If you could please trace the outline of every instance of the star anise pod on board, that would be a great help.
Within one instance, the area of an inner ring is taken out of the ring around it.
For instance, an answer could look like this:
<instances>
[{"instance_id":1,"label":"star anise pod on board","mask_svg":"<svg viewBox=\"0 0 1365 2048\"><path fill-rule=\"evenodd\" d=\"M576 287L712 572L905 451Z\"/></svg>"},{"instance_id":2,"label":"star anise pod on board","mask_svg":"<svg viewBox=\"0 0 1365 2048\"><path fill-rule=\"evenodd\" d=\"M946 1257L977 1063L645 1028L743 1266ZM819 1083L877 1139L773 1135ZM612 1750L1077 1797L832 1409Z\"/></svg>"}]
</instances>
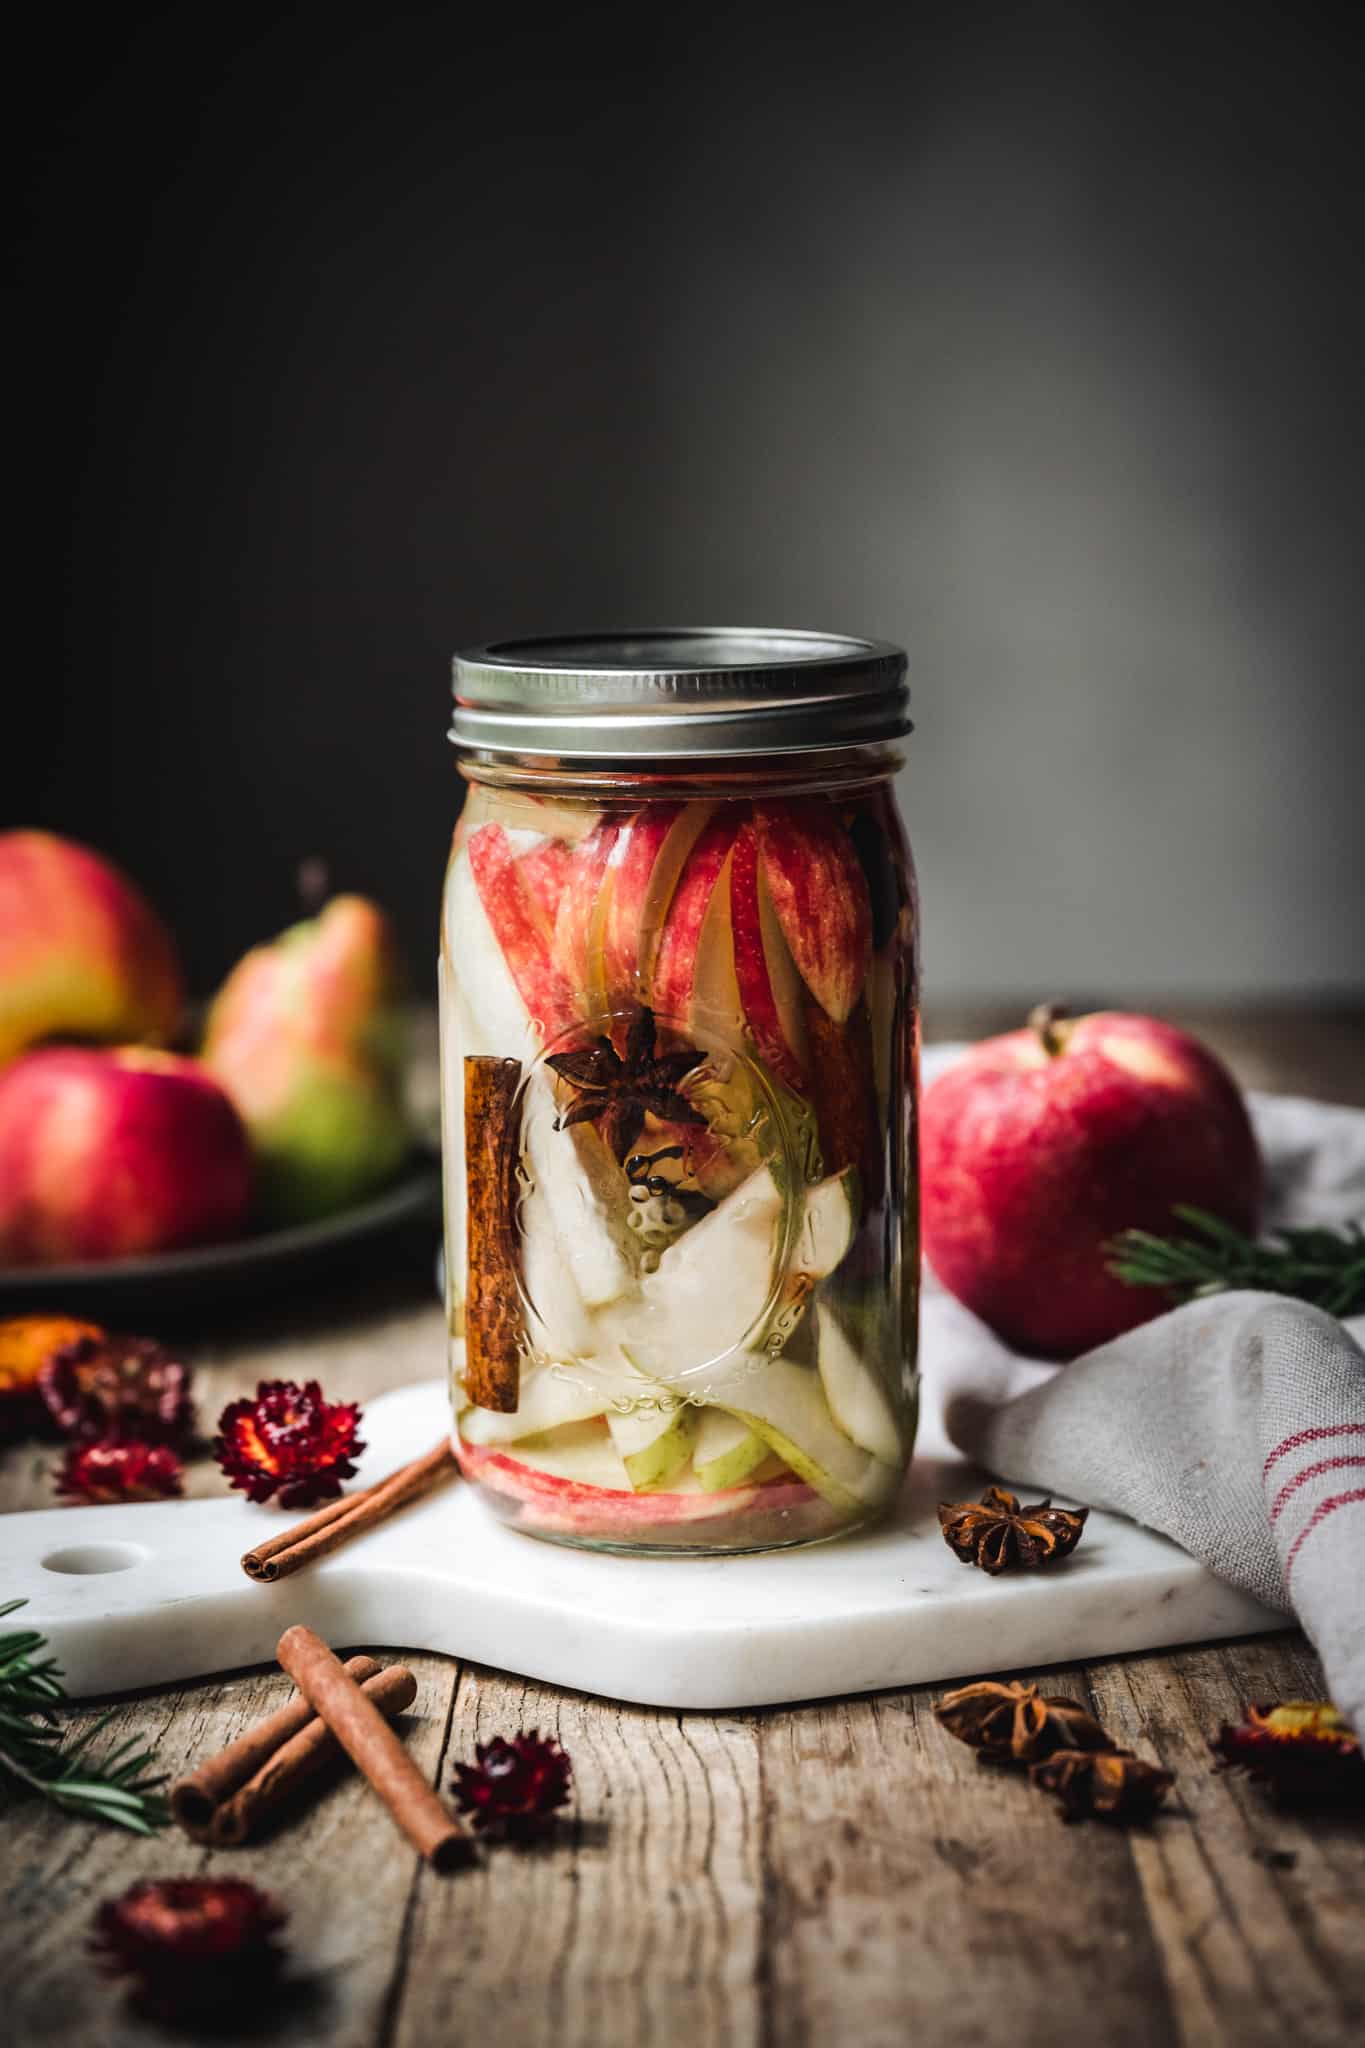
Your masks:
<instances>
[{"instance_id":1,"label":"star anise pod on board","mask_svg":"<svg viewBox=\"0 0 1365 2048\"><path fill-rule=\"evenodd\" d=\"M982 1761L1029 1763L1046 1757L1059 1750L1102 1751L1116 1748L1106 1730L1075 1701L1062 1696L1043 1696L1034 1683L982 1681L946 1693L933 1707L935 1717L946 1731L977 1750Z\"/></svg>"},{"instance_id":2,"label":"star anise pod on board","mask_svg":"<svg viewBox=\"0 0 1365 2048\"><path fill-rule=\"evenodd\" d=\"M1084 1507L1072 1511L1053 1507L1048 1499L1024 1507L1014 1494L992 1484L977 1503L939 1503L938 1514L944 1538L962 1563L978 1566L993 1576L1015 1565L1025 1569L1053 1563L1069 1554L1079 1542L1090 1510Z\"/></svg>"},{"instance_id":3,"label":"star anise pod on board","mask_svg":"<svg viewBox=\"0 0 1365 2048\"><path fill-rule=\"evenodd\" d=\"M559 1129L590 1121L598 1127L617 1160L623 1160L635 1144L650 1112L662 1121L705 1129L706 1118L680 1091L680 1083L707 1057L703 1051L690 1047L660 1055L656 1053L656 1026L652 1009L642 1005L632 1022L623 1059L607 1036L599 1036L593 1046L548 1056L548 1063L577 1093L578 1099L558 1118Z\"/></svg>"},{"instance_id":4,"label":"star anise pod on board","mask_svg":"<svg viewBox=\"0 0 1365 2048\"><path fill-rule=\"evenodd\" d=\"M1365 1800L1365 1759L1359 1738L1339 1710L1327 1702L1287 1702L1275 1705L1248 1705L1242 1724L1225 1724L1210 1745L1223 1768L1244 1768L1253 1779L1270 1787L1285 1803L1312 1804L1325 1801L1355 1805Z\"/></svg>"},{"instance_id":5,"label":"star anise pod on board","mask_svg":"<svg viewBox=\"0 0 1365 2048\"><path fill-rule=\"evenodd\" d=\"M1174 1774L1120 1749L1099 1752L1078 1750L1061 1750L1029 1767L1030 1783L1057 1798L1062 1804L1062 1819L1068 1822L1083 1818L1096 1818L1126 1823L1149 1819L1174 1782Z\"/></svg>"}]
</instances>

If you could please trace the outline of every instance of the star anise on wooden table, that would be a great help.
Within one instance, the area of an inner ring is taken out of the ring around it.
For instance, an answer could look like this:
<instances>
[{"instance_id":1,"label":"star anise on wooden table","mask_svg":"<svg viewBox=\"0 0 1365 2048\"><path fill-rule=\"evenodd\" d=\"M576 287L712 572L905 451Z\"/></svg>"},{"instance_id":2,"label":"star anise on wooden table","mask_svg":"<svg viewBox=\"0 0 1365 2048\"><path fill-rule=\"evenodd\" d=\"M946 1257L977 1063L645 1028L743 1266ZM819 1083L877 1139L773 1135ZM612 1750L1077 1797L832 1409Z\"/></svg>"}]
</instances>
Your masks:
<instances>
[{"instance_id":1,"label":"star anise on wooden table","mask_svg":"<svg viewBox=\"0 0 1365 2048\"><path fill-rule=\"evenodd\" d=\"M656 1027L652 1009L642 1005L631 1024L623 1060L608 1037L600 1035L593 1046L548 1056L549 1066L577 1092L577 1099L557 1120L559 1129L590 1121L598 1127L617 1160L623 1160L635 1145L649 1113L668 1123L706 1128L706 1118L680 1091L680 1083L707 1057L703 1051L689 1046L663 1055L656 1054Z\"/></svg>"},{"instance_id":2,"label":"star anise on wooden table","mask_svg":"<svg viewBox=\"0 0 1365 2048\"><path fill-rule=\"evenodd\" d=\"M948 1692L933 1707L935 1717L946 1731L977 1750L981 1761L1031 1763L1059 1751L1104 1751L1116 1748L1106 1730L1075 1701L1063 1696L1043 1696L1034 1683L982 1681Z\"/></svg>"},{"instance_id":3,"label":"star anise on wooden table","mask_svg":"<svg viewBox=\"0 0 1365 2048\"><path fill-rule=\"evenodd\" d=\"M1058 1561L1074 1550L1082 1534L1090 1509L1065 1510L1053 1507L1048 1499L1023 1507L1015 1495L992 1484L978 1503L939 1503L938 1514L944 1538L962 1563L978 1566L993 1576L1012 1566L1028 1569Z\"/></svg>"},{"instance_id":4,"label":"star anise on wooden table","mask_svg":"<svg viewBox=\"0 0 1365 2048\"><path fill-rule=\"evenodd\" d=\"M1030 1783L1060 1800L1065 1822L1090 1817L1125 1823L1149 1819L1175 1781L1173 1773L1143 1761L1126 1750L1116 1749L1105 1752L1063 1750L1029 1766Z\"/></svg>"}]
</instances>

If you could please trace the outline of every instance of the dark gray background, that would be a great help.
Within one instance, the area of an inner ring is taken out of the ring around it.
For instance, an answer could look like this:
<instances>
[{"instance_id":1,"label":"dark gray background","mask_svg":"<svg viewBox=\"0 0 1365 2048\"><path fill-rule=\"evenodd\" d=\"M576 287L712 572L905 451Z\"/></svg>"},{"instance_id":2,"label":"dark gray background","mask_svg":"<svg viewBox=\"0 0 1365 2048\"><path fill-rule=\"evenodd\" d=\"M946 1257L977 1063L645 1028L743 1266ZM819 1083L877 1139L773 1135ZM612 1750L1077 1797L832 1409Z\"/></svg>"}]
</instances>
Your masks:
<instances>
[{"instance_id":1,"label":"dark gray background","mask_svg":"<svg viewBox=\"0 0 1365 2048\"><path fill-rule=\"evenodd\" d=\"M886 12L843 8L581 11L552 27L463 23L454 11L137 11L93 28L41 25L11 78L22 149L10 432L25 543L14 582L4 817L80 833L123 858L173 917L202 988L251 940L290 919L299 857L325 854L337 884L373 891L395 910L423 986L457 781L442 735L450 649L498 634L665 620L793 624L873 632L909 646L918 726L903 784L924 887L928 976L940 993L1305 994L1364 982L1360 522L1359 72L1303 11L1242 9L1135 28L1095 6Z\"/></svg>"}]
</instances>

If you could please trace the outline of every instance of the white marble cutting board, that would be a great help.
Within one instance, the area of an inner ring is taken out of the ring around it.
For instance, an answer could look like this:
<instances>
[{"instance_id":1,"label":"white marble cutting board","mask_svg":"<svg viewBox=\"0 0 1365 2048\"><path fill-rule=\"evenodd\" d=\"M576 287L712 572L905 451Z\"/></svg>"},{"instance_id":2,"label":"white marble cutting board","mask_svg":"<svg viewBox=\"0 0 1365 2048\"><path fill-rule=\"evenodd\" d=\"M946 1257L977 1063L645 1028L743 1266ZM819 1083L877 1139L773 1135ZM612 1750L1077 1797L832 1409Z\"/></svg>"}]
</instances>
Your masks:
<instances>
[{"instance_id":1,"label":"white marble cutting board","mask_svg":"<svg viewBox=\"0 0 1365 2048\"><path fill-rule=\"evenodd\" d=\"M43 1510L0 1517L0 1589L28 1600L21 1621L48 1636L73 1696L103 1694L268 1661L285 1626L303 1620L334 1644L433 1649L591 1693L670 1708L725 1709L836 1695L1284 1627L1284 1619L1216 1579L1163 1537L1095 1512L1078 1553L1051 1572L996 1579L961 1565L943 1542L934 1510L938 1499L970 1497L980 1482L961 1463L919 1460L894 1519L878 1531L821 1546L745 1558L631 1559L581 1553L519 1535L494 1521L469 1488L455 1482L314 1567L270 1588L250 1582L239 1567L241 1553L292 1519L233 1497L141 1505ZM362 1480L379 1477L437 1441L449 1424L444 1383L433 1380L367 1402Z\"/></svg>"}]
</instances>

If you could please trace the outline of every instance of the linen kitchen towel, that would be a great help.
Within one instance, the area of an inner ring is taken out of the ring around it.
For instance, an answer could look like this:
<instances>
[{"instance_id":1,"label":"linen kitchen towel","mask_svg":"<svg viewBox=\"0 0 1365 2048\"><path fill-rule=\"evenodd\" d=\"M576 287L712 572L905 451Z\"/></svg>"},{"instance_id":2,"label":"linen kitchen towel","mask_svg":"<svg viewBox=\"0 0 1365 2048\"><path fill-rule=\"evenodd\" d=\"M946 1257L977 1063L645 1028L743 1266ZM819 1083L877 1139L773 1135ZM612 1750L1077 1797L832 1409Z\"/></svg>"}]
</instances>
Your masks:
<instances>
[{"instance_id":1,"label":"linen kitchen towel","mask_svg":"<svg viewBox=\"0 0 1365 2048\"><path fill-rule=\"evenodd\" d=\"M1129 1516L1170 1536L1217 1574L1298 1618L1322 1657L1331 1698L1365 1736L1365 1319L1341 1323L1303 1303L1263 1293L1229 1292L1188 1303L1061 1368L1017 1357L926 1273L923 1358L928 1406L955 1447L1001 1478ZM1251 1094L1248 1104L1267 1165L1267 1226L1340 1223L1365 1214L1365 1113L1298 1099ZM930 1079L960 1048L935 1047L925 1057Z\"/></svg>"}]
</instances>

